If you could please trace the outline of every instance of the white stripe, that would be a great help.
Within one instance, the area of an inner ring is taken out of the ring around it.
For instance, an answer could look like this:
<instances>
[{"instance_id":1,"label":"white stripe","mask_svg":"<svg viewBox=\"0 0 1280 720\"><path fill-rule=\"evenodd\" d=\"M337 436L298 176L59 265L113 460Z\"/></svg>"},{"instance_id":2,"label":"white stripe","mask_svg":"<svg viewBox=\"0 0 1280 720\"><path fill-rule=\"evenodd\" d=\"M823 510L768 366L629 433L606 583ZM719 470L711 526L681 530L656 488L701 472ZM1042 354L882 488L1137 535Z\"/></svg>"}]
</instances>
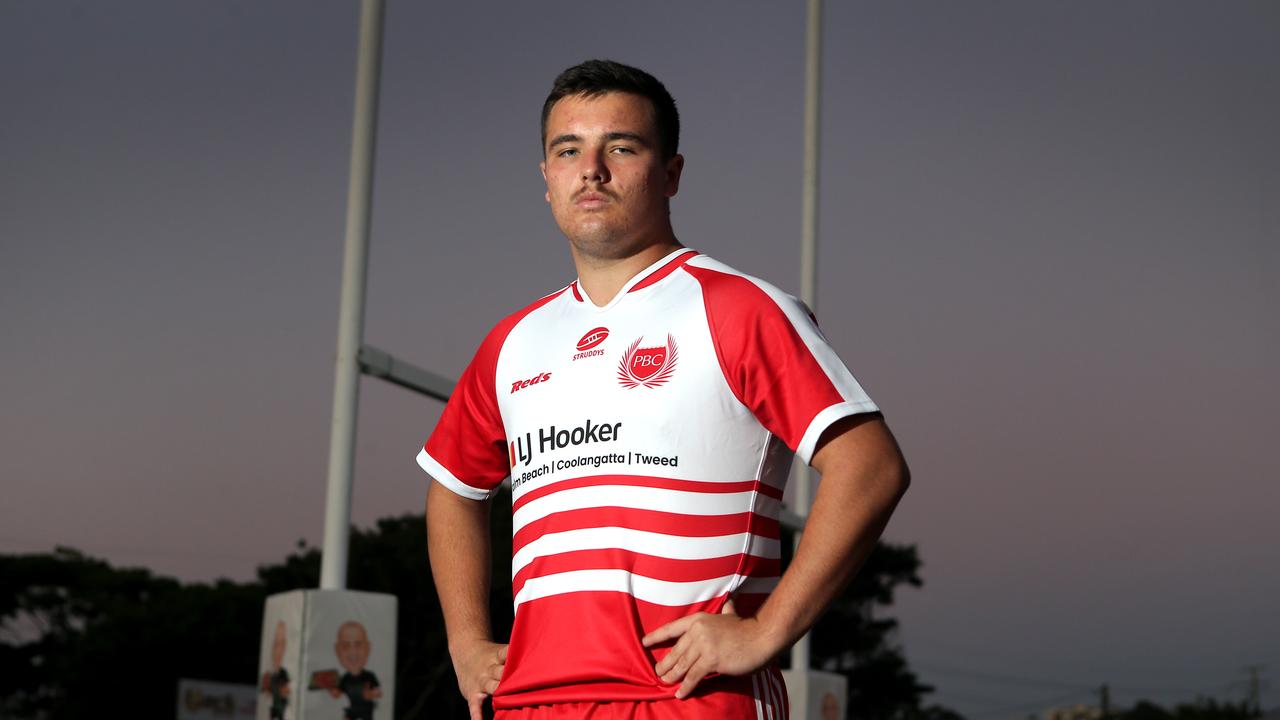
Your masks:
<instances>
[{"instance_id":1,"label":"white stripe","mask_svg":"<svg viewBox=\"0 0 1280 720\"><path fill-rule=\"evenodd\" d=\"M752 673L751 677L753 688L753 693L755 704L757 720L763 720L763 712L760 693L759 673Z\"/></svg>"},{"instance_id":2,"label":"white stripe","mask_svg":"<svg viewBox=\"0 0 1280 720\"><path fill-rule=\"evenodd\" d=\"M527 524L555 513L586 508L607 507L634 508L692 515L724 515L751 511L754 498L756 514L777 519L780 504L777 500L750 492L728 493L709 493L673 490L640 486L602 485L562 490L526 503L513 514L513 532L518 532Z\"/></svg>"},{"instance_id":3,"label":"white stripe","mask_svg":"<svg viewBox=\"0 0 1280 720\"><path fill-rule=\"evenodd\" d=\"M659 580L616 569L596 569L571 571L528 579L513 601L515 606L531 600L580 591L614 591L628 594L640 600L666 606L681 606L706 601L726 593L733 583L737 582L742 576L732 575L702 581L680 582Z\"/></svg>"},{"instance_id":4,"label":"white stripe","mask_svg":"<svg viewBox=\"0 0 1280 720\"><path fill-rule=\"evenodd\" d=\"M771 593L776 587L780 579L779 576L759 577L751 577L739 576L744 578L740 586L734 588L734 593L743 593L766 594Z\"/></svg>"},{"instance_id":5,"label":"white stripe","mask_svg":"<svg viewBox=\"0 0 1280 720\"><path fill-rule=\"evenodd\" d=\"M819 412L810 423L797 447L796 454L808 463L811 458L822 432L839 419L852 415L878 411L877 407L871 400L855 403L845 402L832 405Z\"/></svg>"},{"instance_id":6,"label":"white stripe","mask_svg":"<svg viewBox=\"0 0 1280 720\"><path fill-rule=\"evenodd\" d=\"M761 679L766 699L766 720L774 720L775 716L774 711L775 706L771 684L768 682L767 671Z\"/></svg>"},{"instance_id":7,"label":"white stripe","mask_svg":"<svg viewBox=\"0 0 1280 720\"><path fill-rule=\"evenodd\" d=\"M498 486L488 491L468 485L460 480L451 472L428 454L424 447L417 456L417 462L432 478L448 489L462 496L475 500L484 500L493 496L498 492Z\"/></svg>"},{"instance_id":8,"label":"white stripe","mask_svg":"<svg viewBox=\"0 0 1280 720\"><path fill-rule=\"evenodd\" d=\"M512 578L536 558L581 550L618 549L676 560L699 560L738 555L745 551L749 555L771 559L780 557L780 540L744 533L707 537L678 536L612 526L589 528L546 534L526 544L512 558Z\"/></svg>"},{"instance_id":9,"label":"white stripe","mask_svg":"<svg viewBox=\"0 0 1280 720\"><path fill-rule=\"evenodd\" d=\"M782 687L780 675L771 672L766 669L766 675L772 685L775 689L775 695L777 699L778 711L778 716L780 720L785 720L788 714L784 712L787 705L784 699L784 688Z\"/></svg>"}]
</instances>

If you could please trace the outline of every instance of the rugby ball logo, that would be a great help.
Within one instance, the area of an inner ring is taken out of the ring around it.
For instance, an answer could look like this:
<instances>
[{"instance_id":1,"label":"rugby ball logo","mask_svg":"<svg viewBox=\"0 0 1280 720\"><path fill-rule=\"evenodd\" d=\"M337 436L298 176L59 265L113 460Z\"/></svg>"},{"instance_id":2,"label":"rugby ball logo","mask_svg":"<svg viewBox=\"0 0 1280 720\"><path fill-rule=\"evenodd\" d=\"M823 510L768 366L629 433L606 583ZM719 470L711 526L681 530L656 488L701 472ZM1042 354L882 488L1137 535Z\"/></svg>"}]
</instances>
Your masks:
<instances>
[{"instance_id":1,"label":"rugby ball logo","mask_svg":"<svg viewBox=\"0 0 1280 720\"><path fill-rule=\"evenodd\" d=\"M678 360L678 347L673 337L668 333L666 346L640 348L643 336L636 339L625 352L618 368L618 382L627 389L638 387L655 388L667 382L674 371Z\"/></svg>"},{"instance_id":2,"label":"rugby ball logo","mask_svg":"<svg viewBox=\"0 0 1280 720\"><path fill-rule=\"evenodd\" d=\"M579 351L585 351L594 348L603 342L609 335L609 330L602 326L588 331L577 343L576 348Z\"/></svg>"}]
</instances>

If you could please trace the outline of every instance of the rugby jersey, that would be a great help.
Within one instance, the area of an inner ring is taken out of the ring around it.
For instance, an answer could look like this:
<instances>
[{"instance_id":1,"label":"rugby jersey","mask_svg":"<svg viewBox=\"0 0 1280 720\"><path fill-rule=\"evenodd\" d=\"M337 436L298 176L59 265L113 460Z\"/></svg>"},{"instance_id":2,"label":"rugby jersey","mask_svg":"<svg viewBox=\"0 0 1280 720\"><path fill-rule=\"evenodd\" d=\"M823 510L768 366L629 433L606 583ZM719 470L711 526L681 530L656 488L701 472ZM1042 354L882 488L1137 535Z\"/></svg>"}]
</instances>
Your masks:
<instances>
[{"instance_id":1,"label":"rugby jersey","mask_svg":"<svg viewBox=\"0 0 1280 720\"><path fill-rule=\"evenodd\" d=\"M878 409L837 356L800 300L693 250L680 249L637 274L602 308L589 301L576 281L501 321L485 338L417 459L425 471L443 486L470 499L487 499L509 475L512 487L514 623L505 671L492 700L498 709L559 702L666 699L676 690L658 679L653 666L670 647L645 649L640 638L669 621L700 611L716 613L731 596L740 615L753 615L780 578L779 510L793 454L808 463L822 431L840 418ZM760 694L783 692L775 669L751 681Z\"/></svg>"}]
</instances>

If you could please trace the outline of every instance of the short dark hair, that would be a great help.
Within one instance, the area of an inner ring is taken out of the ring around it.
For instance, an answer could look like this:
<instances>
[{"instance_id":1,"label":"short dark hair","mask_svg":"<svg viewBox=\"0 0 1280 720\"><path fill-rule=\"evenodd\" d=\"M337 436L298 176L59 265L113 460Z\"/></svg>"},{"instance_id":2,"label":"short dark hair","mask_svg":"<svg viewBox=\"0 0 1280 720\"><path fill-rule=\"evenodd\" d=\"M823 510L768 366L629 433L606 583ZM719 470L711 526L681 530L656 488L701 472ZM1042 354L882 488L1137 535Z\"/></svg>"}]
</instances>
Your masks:
<instances>
[{"instance_id":1,"label":"short dark hair","mask_svg":"<svg viewBox=\"0 0 1280 720\"><path fill-rule=\"evenodd\" d=\"M542 146L545 152L547 121L553 105L564 97L575 96L595 97L612 92L631 93L648 99L652 105L654 121L664 160L677 155L679 136L679 117L674 100L661 82L642 70L612 60L589 60L564 70L556 79L543 107L541 117Z\"/></svg>"}]
</instances>

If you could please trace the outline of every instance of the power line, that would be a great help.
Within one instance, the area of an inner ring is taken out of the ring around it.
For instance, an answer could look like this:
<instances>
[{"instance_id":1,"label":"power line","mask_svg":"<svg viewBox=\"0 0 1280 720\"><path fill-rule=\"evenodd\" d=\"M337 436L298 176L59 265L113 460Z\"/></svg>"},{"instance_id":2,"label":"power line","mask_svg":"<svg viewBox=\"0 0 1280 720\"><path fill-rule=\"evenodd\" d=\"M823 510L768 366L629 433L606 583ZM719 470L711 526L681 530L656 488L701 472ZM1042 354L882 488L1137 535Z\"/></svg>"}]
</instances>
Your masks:
<instances>
[{"instance_id":1,"label":"power line","mask_svg":"<svg viewBox=\"0 0 1280 720\"><path fill-rule=\"evenodd\" d=\"M912 659L911 666L945 675L962 676L1001 684L1025 687L1036 687L1050 689L1074 689L1082 691L1096 692L1098 687L1097 683L1090 683L983 670L978 670L925 660ZM1243 680L1209 687L1190 688L1186 687L1161 687L1108 684L1111 691L1132 695L1155 694L1205 695L1223 691L1243 685Z\"/></svg>"},{"instance_id":2,"label":"power line","mask_svg":"<svg viewBox=\"0 0 1280 720\"><path fill-rule=\"evenodd\" d=\"M1096 689L1096 684L1088 683L1065 682L1058 680L972 670L928 661L914 660L910 663L916 667L927 669L944 674L960 675L1013 685L1032 686L1089 691Z\"/></svg>"},{"instance_id":3,"label":"power line","mask_svg":"<svg viewBox=\"0 0 1280 720\"><path fill-rule=\"evenodd\" d=\"M971 720L975 720L1013 713L1018 713L1041 709L1071 700L1086 697L1092 698L1093 689L1084 693L1079 692L1058 696L1040 701L1004 707L992 710L983 711L975 715L971 716Z\"/></svg>"}]
</instances>

